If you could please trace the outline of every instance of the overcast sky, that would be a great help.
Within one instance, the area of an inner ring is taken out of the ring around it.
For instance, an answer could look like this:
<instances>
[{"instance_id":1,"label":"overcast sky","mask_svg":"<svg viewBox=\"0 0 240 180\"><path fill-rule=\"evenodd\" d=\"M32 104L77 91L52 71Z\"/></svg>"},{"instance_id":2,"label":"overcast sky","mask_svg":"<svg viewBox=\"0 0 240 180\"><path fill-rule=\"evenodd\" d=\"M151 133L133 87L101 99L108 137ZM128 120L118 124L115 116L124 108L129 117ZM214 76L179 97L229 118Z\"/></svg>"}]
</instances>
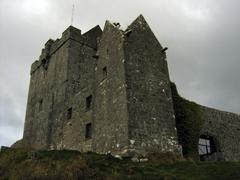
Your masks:
<instances>
[{"instance_id":1,"label":"overcast sky","mask_svg":"<svg viewBox=\"0 0 240 180\"><path fill-rule=\"evenodd\" d=\"M45 42L50 38L57 39L61 34L71 23L72 5L74 1L75 7L73 25L84 32L98 24L102 27L107 19L116 22L120 22L123 28L126 28L139 14L143 14L156 36L162 45L170 48L167 52L171 79L175 82L181 95L198 103L223 110L240 113L240 74L239 70L240 64L240 0L194 0L0 0L0 81L1 85L0 92L0 145L10 145L22 137L30 75L29 74L31 63L38 58Z\"/></svg>"}]
</instances>

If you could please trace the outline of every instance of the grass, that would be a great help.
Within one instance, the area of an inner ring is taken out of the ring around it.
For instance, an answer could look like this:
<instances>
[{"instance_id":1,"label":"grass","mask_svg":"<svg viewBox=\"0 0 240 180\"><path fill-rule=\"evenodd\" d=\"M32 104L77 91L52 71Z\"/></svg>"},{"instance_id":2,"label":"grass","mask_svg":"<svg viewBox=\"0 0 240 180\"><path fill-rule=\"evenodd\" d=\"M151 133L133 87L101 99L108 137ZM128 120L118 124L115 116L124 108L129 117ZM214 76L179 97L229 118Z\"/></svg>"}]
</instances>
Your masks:
<instances>
[{"instance_id":1,"label":"grass","mask_svg":"<svg viewBox=\"0 0 240 180\"><path fill-rule=\"evenodd\" d=\"M162 160L158 158L154 159L152 156L151 161L141 163L133 162L128 159L120 160L115 158L110 155L101 155L94 153L82 153L75 151L41 151L31 152L18 149L11 149L0 153L0 179L22 179L26 180L31 179L59 179L57 180L66 179L100 179L98 180L105 179L109 180L116 179L139 179L180 180L203 180L207 179L212 180L216 179L219 180L240 180L240 162L207 162L180 160L175 159L175 162Z\"/></svg>"}]
</instances>

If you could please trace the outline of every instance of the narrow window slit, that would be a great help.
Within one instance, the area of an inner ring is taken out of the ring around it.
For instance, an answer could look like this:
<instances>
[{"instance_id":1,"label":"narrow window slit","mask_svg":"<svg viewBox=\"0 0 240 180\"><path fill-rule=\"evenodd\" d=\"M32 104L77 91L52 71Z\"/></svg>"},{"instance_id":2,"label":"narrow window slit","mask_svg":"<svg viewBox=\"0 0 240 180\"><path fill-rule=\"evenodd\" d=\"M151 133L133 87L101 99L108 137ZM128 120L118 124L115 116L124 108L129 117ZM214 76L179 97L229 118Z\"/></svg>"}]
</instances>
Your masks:
<instances>
[{"instance_id":1,"label":"narrow window slit","mask_svg":"<svg viewBox=\"0 0 240 180\"><path fill-rule=\"evenodd\" d=\"M91 139L92 137L92 123L89 123L87 124L86 125L85 138L87 139Z\"/></svg>"},{"instance_id":2,"label":"narrow window slit","mask_svg":"<svg viewBox=\"0 0 240 180\"><path fill-rule=\"evenodd\" d=\"M103 76L103 80L106 79L107 75L107 67L104 67L102 70Z\"/></svg>"},{"instance_id":3,"label":"narrow window slit","mask_svg":"<svg viewBox=\"0 0 240 180\"><path fill-rule=\"evenodd\" d=\"M39 102L39 111L42 111L43 107L43 99L40 99Z\"/></svg>"},{"instance_id":4,"label":"narrow window slit","mask_svg":"<svg viewBox=\"0 0 240 180\"><path fill-rule=\"evenodd\" d=\"M67 118L68 120L72 118L72 108L69 108L67 111Z\"/></svg>"},{"instance_id":5,"label":"narrow window slit","mask_svg":"<svg viewBox=\"0 0 240 180\"><path fill-rule=\"evenodd\" d=\"M90 110L92 105L92 95L91 95L87 97L86 100L86 111Z\"/></svg>"}]
</instances>

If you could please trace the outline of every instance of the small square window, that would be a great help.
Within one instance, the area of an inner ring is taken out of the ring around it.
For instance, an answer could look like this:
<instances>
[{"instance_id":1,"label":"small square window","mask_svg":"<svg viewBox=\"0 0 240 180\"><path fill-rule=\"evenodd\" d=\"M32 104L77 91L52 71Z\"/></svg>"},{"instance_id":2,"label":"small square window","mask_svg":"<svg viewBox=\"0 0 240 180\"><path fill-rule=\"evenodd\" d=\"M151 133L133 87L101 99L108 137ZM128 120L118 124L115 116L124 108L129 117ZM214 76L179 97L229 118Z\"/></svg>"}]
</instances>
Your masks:
<instances>
[{"instance_id":1,"label":"small square window","mask_svg":"<svg viewBox=\"0 0 240 180\"><path fill-rule=\"evenodd\" d=\"M85 134L85 138L88 139L92 138L92 123L87 123L89 124L86 124Z\"/></svg>"},{"instance_id":2,"label":"small square window","mask_svg":"<svg viewBox=\"0 0 240 180\"><path fill-rule=\"evenodd\" d=\"M67 111L67 118L68 120L72 118L72 108L69 108Z\"/></svg>"},{"instance_id":3,"label":"small square window","mask_svg":"<svg viewBox=\"0 0 240 180\"><path fill-rule=\"evenodd\" d=\"M198 143L199 151L200 159L202 158L200 157L208 156L217 151L216 150L215 144L213 138L214 137L203 135L201 135L199 139L199 145Z\"/></svg>"},{"instance_id":4,"label":"small square window","mask_svg":"<svg viewBox=\"0 0 240 180\"><path fill-rule=\"evenodd\" d=\"M92 95L91 95L87 97L86 100L86 111L90 110L92 105Z\"/></svg>"},{"instance_id":5,"label":"small square window","mask_svg":"<svg viewBox=\"0 0 240 180\"><path fill-rule=\"evenodd\" d=\"M43 105L43 99L40 99L39 102L39 111L42 111Z\"/></svg>"},{"instance_id":6,"label":"small square window","mask_svg":"<svg viewBox=\"0 0 240 180\"><path fill-rule=\"evenodd\" d=\"M105 79L107 76L107 67L104 67L102 70L103 75L103 79Z\"/></svg>"}]
</instances>

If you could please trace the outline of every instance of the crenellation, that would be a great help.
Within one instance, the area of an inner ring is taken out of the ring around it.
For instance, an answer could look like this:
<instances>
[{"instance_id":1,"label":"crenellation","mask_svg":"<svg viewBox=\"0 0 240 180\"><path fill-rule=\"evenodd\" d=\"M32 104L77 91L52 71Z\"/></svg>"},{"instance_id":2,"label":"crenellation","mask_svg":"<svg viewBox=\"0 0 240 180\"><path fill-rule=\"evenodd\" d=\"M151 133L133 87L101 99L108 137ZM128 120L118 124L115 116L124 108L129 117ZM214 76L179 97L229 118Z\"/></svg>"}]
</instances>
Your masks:
<instances>
[{"instance_id":1,"label":"crenellation","mask_svg":"<svg viewBox=\"0 0 240 180\"><path fill-rule=\"evenodd\" d=\"M50 48L55 41L56 40L50 39L45 43L45 49L50 49Z\"/></svg>"},{"instance_id":2,"label":"crenellation","mask_svg":"<svg viewBox=\"0 0 240 180\"><path fill-rule=\"evenodd\" d=\"M34 60L34 64L33 62L31 66L30 75L31 75L36 71L39 66L39 62L37 59L35 62Z\"/></svg>"}]
</instances>

